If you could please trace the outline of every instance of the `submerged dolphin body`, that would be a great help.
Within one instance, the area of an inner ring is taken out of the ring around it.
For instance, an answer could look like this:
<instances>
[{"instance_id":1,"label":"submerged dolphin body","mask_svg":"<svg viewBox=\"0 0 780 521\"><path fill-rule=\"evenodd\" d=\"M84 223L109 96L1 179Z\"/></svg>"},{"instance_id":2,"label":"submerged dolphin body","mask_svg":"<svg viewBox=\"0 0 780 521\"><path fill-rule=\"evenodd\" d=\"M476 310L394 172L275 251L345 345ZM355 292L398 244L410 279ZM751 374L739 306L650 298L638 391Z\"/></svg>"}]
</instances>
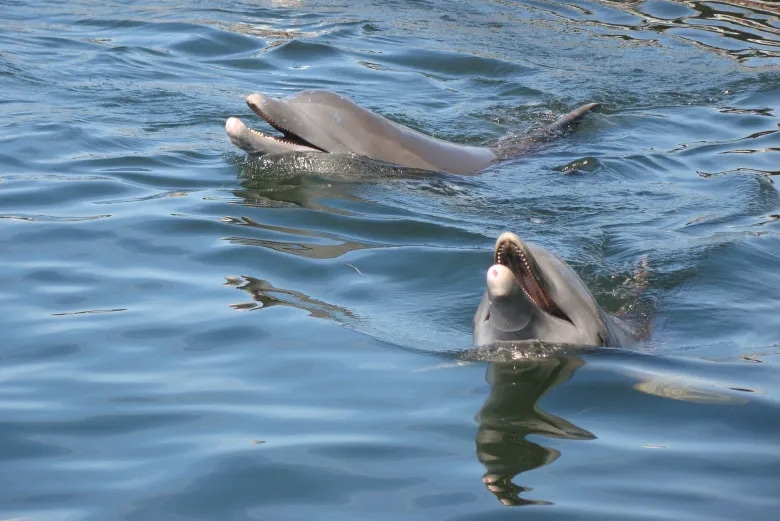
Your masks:
<instances>
[{"instance_id":1,"label":"submerged dolphin body","mask_svg":"<svg viewBox=\"0 0 780 521\"><path fill-rule=\"evenodd\" d=\"M474 317L473 338L475 345L480 346L499 342L538 341L546 343L585 346L629 347L634 343L632 336L619 322L601 309L584 283L569 265L552 253L540 246L524 243L514 233L506 232L499 237L494 248L494 265L487 270L486 291Z\"/></svg>"},{"instance_id":2,"label":"submerged dolphin body","mask_svg":"<svg viewBox=\"0 0 780 521\"><path fill-rule=\"evenodd\" d=\"M483 169L498 160L522 154L533 142L567 132L570 126L596 107L598 103L591 103L576 109L542 130L539 136L525 138L493 148L461 145L434 138L389 120L358 105L346 98L330 91L312 90L299 92L281 99L257 93L247 96L247 104L259 116L283 135L271 136L249 128L237 118L231 117L226 121L226 131L232 143L251 154L268 154L292 152L315 152L357 154L376 160L407 167L458 174L469 174Z\"/></svg>"}]
</instances>

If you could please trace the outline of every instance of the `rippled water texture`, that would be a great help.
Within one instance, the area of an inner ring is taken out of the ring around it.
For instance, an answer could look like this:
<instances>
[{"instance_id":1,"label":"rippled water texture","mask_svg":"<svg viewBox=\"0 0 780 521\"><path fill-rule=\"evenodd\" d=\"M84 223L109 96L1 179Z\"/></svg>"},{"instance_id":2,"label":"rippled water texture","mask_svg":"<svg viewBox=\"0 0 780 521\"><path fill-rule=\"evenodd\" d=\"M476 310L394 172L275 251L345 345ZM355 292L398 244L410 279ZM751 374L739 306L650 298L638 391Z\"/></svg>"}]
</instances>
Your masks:
<instances>
[{"instance_id":1,"label":"rippled water texture","mask_svg":"<svg viewBox=\"0 0 780 521\"><path fill-rule=\"evenodd\" d=\"M3 238L0 295L0 519L51 520L413 520L421 519L776 520L778 509L780 222L780 19L777 2L515 2L402 1L115 2L16 2L0 1L0 232ZM451 141L481 145L532 130L591 100L604 105L572 135L467 177L300 157L271 162L247 158L225 137L224 122L230 115L260 125L242 100L255 90L278 96L309 88L332 89L396 121ZM490 362L470 354L471 326L496 236L508 229L561 255L580 273L607 312L625 311L648 335L640 349L555 357L541 361ZM646 270L647 285L636 284L636 271Z\"/></svg>"}]
</instances>

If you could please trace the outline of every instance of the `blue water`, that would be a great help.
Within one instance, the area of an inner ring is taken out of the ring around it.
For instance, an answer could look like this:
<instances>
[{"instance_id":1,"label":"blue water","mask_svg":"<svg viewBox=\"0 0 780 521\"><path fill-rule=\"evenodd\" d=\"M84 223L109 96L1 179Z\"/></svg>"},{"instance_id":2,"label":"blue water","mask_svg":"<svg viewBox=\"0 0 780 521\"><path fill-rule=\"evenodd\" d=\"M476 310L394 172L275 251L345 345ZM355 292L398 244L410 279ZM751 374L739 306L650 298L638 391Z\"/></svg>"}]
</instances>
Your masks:
<instances>
[{"instance_id":1,"label":"blue water","mask_svg":"<svg viewBox=\"0 0 780 521\"><path fill-rule=\"evenodd\" d=\"M141 2L4 2L0 24L0 304L0 520L415 520L420 519L775 520L780 503L780 312L780 15L774 2L377 1ZM254 90L278 96L309 88L329 88L408 126L459 143L486 144L539 127L586 101L603 104L574 134L473 176L372 171L350 176L252 160L228 142L223 124L230 115L260 125L242 100ZM589 353L540 361L497 362L465 355L494 240L505 229L553 250L576 268L607 312L626 312L648 335L637 352ZM646 269L647 284L638 284L634 273Z\"/></svg>"}]
</instances>

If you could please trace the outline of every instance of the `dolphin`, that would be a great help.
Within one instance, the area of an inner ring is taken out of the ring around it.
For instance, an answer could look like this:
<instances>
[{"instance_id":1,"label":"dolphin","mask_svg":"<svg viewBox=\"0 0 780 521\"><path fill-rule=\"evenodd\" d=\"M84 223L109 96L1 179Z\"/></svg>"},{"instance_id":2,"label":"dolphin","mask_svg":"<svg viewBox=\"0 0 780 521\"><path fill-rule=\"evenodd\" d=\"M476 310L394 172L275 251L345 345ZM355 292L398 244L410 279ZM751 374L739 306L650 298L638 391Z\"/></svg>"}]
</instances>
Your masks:
<instances>
[{"instance_id":1,"label":"dolphin","mask_svg":"<svg viewBox=\"0 0 780 521\"><path fill-rule=\"evenodd\" d=\"M580 346L630 347L635 343L632 333L617 319L606 314L599 306L585 284L572 268L556 255L537 245L525 243L514 233L506 232L497 239L494 249L494 263L487 271L486 290L473 319L473 341L476 346L507 342L533 341L547 343Z\"/></svg>"},{"instance_id":2,"label":"dolphin","mask_svg":"<svg viewBox=\"0 0 780 521\"><path fill-rule=\"evenodd\" d=\"M271 154L295 152L314 152L354 154L405 167L457 174L471 174L484 169L496 161L523 154L535 142L564 134L587 113L598 107L598 103L590 103L582 106L544 128L535 137L525 137L513 142L507 140L494 147L481 147L456 144L432 137L399 124L358 105L347 98L330 91L320 90L309 90L296 93L286 98L276 98L259 93L250 94L246 101L251 110L283 135L273 136L248 128L239 118L231 117L226 122L226 131L232 143L251 154Z\"/></svg>"}]
</instances>

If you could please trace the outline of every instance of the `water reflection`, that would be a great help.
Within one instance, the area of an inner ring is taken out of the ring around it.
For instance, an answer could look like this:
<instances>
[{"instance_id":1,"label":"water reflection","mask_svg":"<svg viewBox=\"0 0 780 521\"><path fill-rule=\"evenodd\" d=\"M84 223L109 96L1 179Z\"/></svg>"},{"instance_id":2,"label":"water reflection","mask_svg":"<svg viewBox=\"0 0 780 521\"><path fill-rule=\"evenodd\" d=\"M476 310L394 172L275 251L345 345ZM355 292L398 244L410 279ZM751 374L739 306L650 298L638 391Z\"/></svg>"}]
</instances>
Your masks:
<instances>
[{"instance_id":1,"label":"water reflection","mask_svg":"<svg viewBox=\"0 0 780 521\"><path fill-rule=\"evenodd\" d=\"M238 218L224 217L223 222L255 228L266 232L289 235L295 237L307 237L313 239L309 241L296 240L292 241L284 241L243 237L225 237L224 240L236 244L265 247L272 250L314 259L330 259L337 258L350 252L373 247L373 245L340 237L338 235L326 232L314 232L295 228L262 224L247 217ZM313 241L326 242L329 244L321 244Z\"/></svg>"},{"instance_id":2,"label":"water reflection","mask_svg":"<svg viewBox=\"0 0 780 521\"><path fill-rule=\"evenodd\" d=\"M234 192L243 205L256 207L285 208L297 207L350 216L349 211L327 203L331 201L350 202L366 202L356 194L355 183L359 182L361 186L396 179L427 179L438 175L433 172L400 167L351 154L326 154L318 153L297 153L260 156L231 156L230 160L236 165L242 188Z\"/></svg>"},{"instance_id":3,"label":"water reflection","mask_svg":"<svg viewBox=\"0 0 780 521\"><path fill-rule=\"evenodd\" d=\"M268 176L260 174L243 177L241 184L242 188L233 192L244 206L267 208L305 208L325 212L345 215L349 213L325 203L328 199L351 200L356 199L343 184L311 175L296 175L292 174L280 178L279 173L287 171L280 169L275 176Z\"/></svg>"},{"instance_id":4,"label":"water reflection","mask_svg":"<svg viewBox=\"0 0 780 521\"><path fill-rule=\"evenodd\" d=\"M575 370L586 363L576 356L557 355L547 358L492 363L487 370L486 379L490 385L490 393L478 415L479 426L476 438L477 457L487 470L482 479L486 487L502 504L510 506L534 504L550 504L546 501L526 499L519 496L531 489L513 483L513 478L519 474L551 463L559 457L560 451L533 442L527 439L529 435L580 440L595 439L594 435L562 418L540 410L538 403L542 396L555 386L571 378Z\"/></svg>"},{"instance_id":5,"label":"water reflection","mask_svg":"<svg viewBox=\"0 0 780 521\"><path fill-rule=\"evenodd\" d=\"M275 287L270 281L249 276L237 277L231 276L226 278L226 284L248 293L252 297L252 302L239 303L230 305L237 310L249 310L266 309L273 306L287 306L308 311L312 317L330 319L341 323L347 317L355 316L347 309L312 298L300 291Z\"/></svg>"},{"instance_id":6,"label":"water reflection","mask_svg":"<svg viewBox=\"0 0 780 521\"><path fill-rule=\"evenodd\" d=\"M661 2L626 2L613 5L636 16L642 20L640 28L668 34L682 40L687 41L729 57L747 65L766 65L766 58L776 62L780 57L780 5L774 2L737 0L723 1ZM685 12L681 12L680 2L686 6Z\"/></svg>"}]
</instances>

